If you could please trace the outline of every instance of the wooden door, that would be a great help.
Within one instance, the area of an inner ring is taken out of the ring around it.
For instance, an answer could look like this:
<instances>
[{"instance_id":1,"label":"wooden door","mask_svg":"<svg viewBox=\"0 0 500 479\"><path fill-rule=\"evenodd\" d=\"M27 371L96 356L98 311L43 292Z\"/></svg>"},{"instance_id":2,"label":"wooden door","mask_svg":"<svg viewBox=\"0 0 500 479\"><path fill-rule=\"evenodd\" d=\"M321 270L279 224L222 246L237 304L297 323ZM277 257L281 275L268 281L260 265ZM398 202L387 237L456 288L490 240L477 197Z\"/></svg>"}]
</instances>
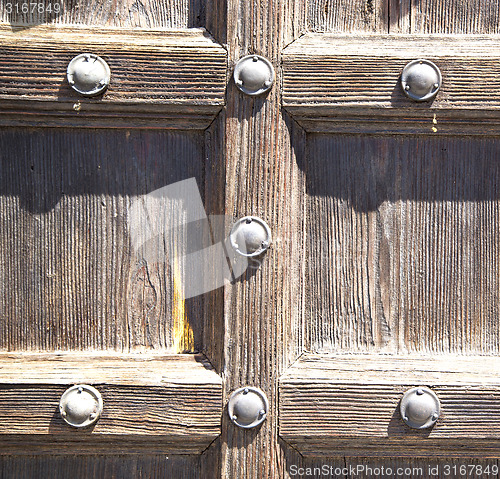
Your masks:
<instances>
[{"instance_id":1,"label":"wooden door","mask_svg":"<svg viewBox=\"0 0 500 479\"><path fill-rule=\"evenodd\" d=\"M69 477L248 478L314 477L498 477L500 389L499 368L499 219L498 66L498 2L283 0L182 0L139 2L40 2L36 7L0 0L0 289L0 476L7 478ZM271 226L273 241L258 270L250 270L224 287L184 300L175 264L160 260L173 245L160 234L150 245L159 257L150 258L134 246L129 227L133 202L170 184L195 178L206 215L259 216ZM59 397L68 386L79 383L94 385L104 397L103 415L92 429L72 429L58 414ZM66 66L75 55L88 52L101 56L111 66L111 84L103 96L82 98L66 82ZM417 58L431 59L441 70L444 83L434 102L419 104L405 98L398 81L404 64ZM397 408L404 391L415 386L427 386L438 394L443 412L434 428L417 432L404 425ZM257 97L242 95L230 77L237 60L247 54L262 54L274 64L277 78L269 94ZM269 397L269 414L260 428L239 429L225 411L231 393L242 386L259 386Z\"/></svg>"}]
</instances>

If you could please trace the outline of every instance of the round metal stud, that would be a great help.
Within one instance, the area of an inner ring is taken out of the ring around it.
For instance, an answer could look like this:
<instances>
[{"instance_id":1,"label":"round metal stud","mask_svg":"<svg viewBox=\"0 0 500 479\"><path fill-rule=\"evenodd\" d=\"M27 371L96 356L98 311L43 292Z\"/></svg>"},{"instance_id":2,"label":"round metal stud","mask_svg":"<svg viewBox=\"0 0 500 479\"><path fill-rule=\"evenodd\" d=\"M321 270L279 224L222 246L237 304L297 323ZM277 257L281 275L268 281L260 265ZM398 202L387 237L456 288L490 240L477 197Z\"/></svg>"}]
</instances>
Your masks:
<instances>
[{"instance_id":1,"label":"round metal stud","mask_svg":"<svg viewBox=\"0 0 500 479\"><path fill-rule=\"evenodd\" d=\"M238 254L248 257L255 257L261 255L269 248L271 241L271 230L265 221L257 217L248 216L240 219L233 225L231 232L229 236L231 245Z\"/></svg>"},{"instance_id":2,"label":"round metal stud","mask_svg":"<svg viewBox=\"0 0 500 479\"><path fill-rule=\"evenodd\" d=\"M254 96L262 94L270 89L274 81L275 75L273 65L265 58L258 55L249 55L240 59L236 65L234 71L234 80L237 87L245 94Z\"/></svg>"},{"instance_id":3,"label":"round metal stud","mask_svg":"<svg viewBox=\"0 0 500 479\"><path fill-rule=\"evenodd\" d=\"M403 90L408 97L415 101L428 101L435 97L442 83L442 77L439 68L429 60L419 59L411 62L406 65L401 76L401 83Z\"/></svg>"},{"instance_id":4,"label":"round metal stud","mask_svg":"<svg viewBox=\"0 0 500 479\"><path fill-rule=\"evenodd\" d=\"M88 53L84 53L73 58L69 64L67 70L67 76L68 82L73 89L82 95L87 96L94 96L103 92L109 85L111 75L109 66L103 59L96 55Z\"/></svg>"},{"instance_id":5,"label":"round metal stud","mask_svg":"<svg viewBox=\"0 0 500 479\"><path fill-rule=\"evenodd\" d=\"M269 409L269 404L266 396L264 392L258 388L252 387L243 387L234 391L231 396L228 403L228 413L233 423L242 428L252 428L257 426L265 420Z\"/></svg>"},{"instance_id":6,"label":"round metal stud","mask_svg":"<svg viewBox=\"0 0 500 479\"><path fill-rule=\"evenodd\" d=\"M438 419L440 414L440 402L436 394L428 388L424 387L416 387L407 391L401 400L400 409L401 416L405 423L411 428L420 429L428 428L434 425Z\"/></svg>"},{"instance_id":7,"label":"round metal stud","mask_svg":"<svg viewBox=\"0 0 500 479\"><path fill-rule=\"evenodd\" d=\"M101 395L94 387L87 385L75 385L65 391L60 400L59 407L60 413L65 422L71 426L79 428L88 426L94 424L98 419L101 414L103 407L103 403Z\"/></svg>"}]
</instances>

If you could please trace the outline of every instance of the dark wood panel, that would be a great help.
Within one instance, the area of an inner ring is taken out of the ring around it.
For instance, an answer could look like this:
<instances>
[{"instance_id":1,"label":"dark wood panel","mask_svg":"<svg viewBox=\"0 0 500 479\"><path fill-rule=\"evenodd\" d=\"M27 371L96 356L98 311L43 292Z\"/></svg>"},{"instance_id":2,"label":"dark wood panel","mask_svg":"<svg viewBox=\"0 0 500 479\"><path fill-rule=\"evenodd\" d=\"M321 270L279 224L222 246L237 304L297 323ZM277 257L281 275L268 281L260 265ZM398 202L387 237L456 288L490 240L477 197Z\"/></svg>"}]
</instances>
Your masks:
<instances>
[{"instance_id":1,"label":"dark wood panel","mask_svg":"<svg viewBox=\"0 0 500 479\"><path fill-rule=\"evenodd\" d=\"M500 365L497 358L478 357L472 358L453 357L428 359L418 356L369 356L357 355L346 357L306 355L280 379L280 435L305 454L343 454L390 455L395 454L406 457L425 456L462 456L466 450L471 456L492 457L500 452L497 438L500 431L499 415L500 409L500 383L496 373ZM440 399L442 412L435 426L427 430L412 430L402 422L399 411L399 403L405 391L419 385L430 386Z\"/></svg>"},{"instance_id":2,"label":"dark wood panel","mask_svg":"<svg viewBox=\"0 0 500 479\"><path fill-rule=\"evenodd\" d=\"M178 479L198 479L200 475L200 460L199 456L154 455L150 454L124 456L100 455L92 454L78 457L54 455L30 455L25 454L12 456L0 455L0 476L4 479L37 479L41 478L60 479L66 479L70 477L76 479L86 479L90 478L101 479L117 478L140 479L146 478L153 479L173 478Z\"/></svg>"},{"instance_id":3,"label":"dark wood panel","mask_svg":"<svg viewBox=\"0 0 500 479\"><path fill-rule=\"evenodd\" d=\"M387 0L350 0L346 1L336 0L307 0L308 29L311 31L322 32L333 32L337 33L344 32L348 33L363 32L374 32L387 33L387 21L388 11Z\"/></svg>"},{"instance_id":4,"label":"dark wood panel","mask_svg":"<svg viewBox=\"0 0 500 479\"><path fill-rule=\"evenodd\" d=\"M499 349L498 310L499 269L500 173L498 159L500 144L495 139L377 137L308 135L307 180L306 335L310 350L358 350L368 349L472 352L497 355Z\"/></svg>"},{"instance_id":5,"label":"dark wood panel","mask_svg":"<svg viewBox=\"0 0 500 479\"><path fill-rule=\"evenodd\" d=\"M0 221L1 225L0 242L0 348L4 350L129 349L165 349L178 352L201 350L204 324L203 296L182 300L180 279L184 270L177 272L169 258L175 249L178 258L188 246L183 228L171 233L165 221L173 221L182 210L171 201L160 207L152 220L159 233L140 247L132 243L132 229L136 237L143 229L130 214L132 202L141 196L178 181L194 178L203 197L205 189L203 175L204 141L202 133L134 130L53 130L4 129L0 136Z\"/></svg>"},{"instance_id":6,"label":"dark wood panel","mask_svg":"<svg viewBox=\"0 0 500 479\"><path fill-rule=\"evenodd\" d=\"M50 23L59 24L69 24L101 26L154 28L182 28L202 26L204 20L205 0L148 0L140 2L129 0L117 2L110 4L103 0L40 0L35 3L4 0L0 0L0 21L15 25L34 25ZM23 3L27 3L27 6L23 8Z\"/></svg>"},{"instance_id":7,"label":"dark wood panel","mask_svg":"<svg viewBox=\"0 0 500 479\"><path fill-rule=\"evenodd\" d=\"M150 125L155 127L205 128L223 105L226 79L226 52L201 30L168 33L151 30L118 30L114 29L88 30L77 28L38 27L31 29L13 29L3 26L0 30L1 58L0 69L0 124L26 124L32 121L35 125L46 126L53 124L57 118L62 126L104 126L119 127L134 125L133 113L139 117L135 126ZM72 90L66 79L67 64L75 55L86 52L98 54L108 62L111 70L111 83L105 93L95 98L85 98ZM187 117L191 122L181 121Z\"/></svg>"},{"instance_id":8,"label":"dark wood panel","mask_svg":"<svg viewBox=\"0 0 500 479\"><path fill-rule=\"evenodd\" d=\"M317 479L322 476L346 479L354 476L363 479L371 479L375 477L388 477L393 478L397 477L431 479L448 479L452 477L468 477L476 479L487 476L496 477L500 468L498 459L488 459L469 457L464 450L464 455L460 458L449 457L438 460L431 458L397 457L376 458L372 457L335 457L329 458L321 457L301 456L288 462L287 468L292 478L294 474L302 479Z\"/></svg>"},{"instance_id":9,"label":"dark wood panel","mask_svg":"<svg viewBox=\"0 0 500 479\"><path fill-rule=\"evenodd\" d=\"M150 452L157 448L185 453L200 453L220 432L220 417L222 410L222 381L203 357L194 355L160 356L116 356L49 354L42 355L25 353L17 355L0 354L0 441L2 452L22 451L22 444L29 444L31 450L47 453L51 450L63 454L94 451L122 453L130 446L130 452L144 449L148 441L152 441ZM104 405L102 415L93 428L76 430L63 422L58 409L59 400L66 388L78 383L93 384L102 395Z\"/></svg>"},{"instance_id":10,"label":"dark wood panel","mask_svg":"<svg viewBox=\"0 0 500 479\"><path fill-rule=\"evenodd\" d=\"M499 43L492 37L452 37L356 36L344 37L321 34L307 34L284 50L283 104L308 131L315 130L314 123L319 121L321 130L329 121L328 116L333 116L332 125L334 131L339 128L343 118L349 120L344 130L372 132L377 129L389 132L439 134L441 130L441 115L445 121L444 133L454 133L453 128L462 133L489 134L498 132L500 98L496 93L499 89L498 61ZM433 102L416 103L408 99L402 91L399 78L404 67L408 62L418 58L426 58L435 62L442 72L443 82L441 89ZM483 119L484 110L488 110L488 120L493 119L492 123ZM377 123L370 127L369 118L374 118ZM456 117L456 125L449 122Z\"/></svg>"}]
</instances>

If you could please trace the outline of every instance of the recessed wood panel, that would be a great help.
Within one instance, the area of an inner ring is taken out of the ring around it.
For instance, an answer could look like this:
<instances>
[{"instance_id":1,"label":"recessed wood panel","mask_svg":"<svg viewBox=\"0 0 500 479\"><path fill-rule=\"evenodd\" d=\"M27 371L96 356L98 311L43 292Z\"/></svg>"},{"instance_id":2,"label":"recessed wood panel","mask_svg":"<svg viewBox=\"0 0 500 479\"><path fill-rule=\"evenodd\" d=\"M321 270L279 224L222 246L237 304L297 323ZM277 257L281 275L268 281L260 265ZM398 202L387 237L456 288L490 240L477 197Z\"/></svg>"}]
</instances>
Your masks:
<instances>
[{"instance_id":1,"label":"recessed wood panel","mask_svg":"<svg viewBox=\"0 0 500 479\"><path fill-rule=\"evenodd\" d=\"M138 2L131 0L116 2L111 5L102 0L39 0L35 2L24 2L13 0L0 0L0 21L14 25L34 25L50 23L57 24L70 24L98 26L157 28L182 28L202 26L204 19L205 0L149 0Z\"/></svg>"},{"instance_id":2,"label":"recessed wood panel","mask_svg":"<svg viewBox=\"0 0 500 479\"><path fill-rule=\"evenodd\" d=\"M307 0L307 5L308 27L310 31L323 32L347 33L364 32L387 32L388 7L387 0L350 0L346 1L334 0Z\"/></svg>"},{"instance_id":3,"label":"recessed wood panel","mask_svg":"<svg viewBox=\"0 0 500 479\"><path fill-rule=\"evenodd\" d=\"M500 242L500 168L498 160L500 143L495 139L335 136L312 134L308 137L306 169L307 182L306 327L310 350L360 350L375 349L443 352L447 351L497 354L499 350L498 305Z\"/></svg>"},{"instance_id":4,"label":"recessed wood panel","mask_svg":"<svg viewBox=\"0 0 500 479\"><path fill-rule=\"evenodd\" d=\"M194 187L204 194L204 133L133 130L4 129L0 135L0 350L119 349L159 349L179 352L201 350L205 316L203 312L203 295L183 300L182 263L180 258L178 272L170 259L187 253L186 230L168 230L166 219L174 220L184 210L170 200L149 219L159 228L144 245L133 240L141 239L142 223L131 212L134 201L164 186L192 178ZM203 237L200 228L192 231Z\"/></svg>"}]
</instances>

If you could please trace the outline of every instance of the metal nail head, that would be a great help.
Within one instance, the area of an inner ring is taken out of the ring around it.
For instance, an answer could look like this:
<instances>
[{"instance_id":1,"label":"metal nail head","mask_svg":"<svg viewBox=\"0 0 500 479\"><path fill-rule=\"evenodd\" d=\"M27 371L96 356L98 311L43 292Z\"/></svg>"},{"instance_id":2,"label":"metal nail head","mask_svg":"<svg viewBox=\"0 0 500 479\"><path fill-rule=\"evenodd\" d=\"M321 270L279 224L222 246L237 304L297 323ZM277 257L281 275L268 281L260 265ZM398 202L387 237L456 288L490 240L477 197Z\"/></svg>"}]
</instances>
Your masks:
<instances>
[{"instance_id":1,"label":"metal nail head","mask_svg":"<svg viewBox=\"0 0 500 479\"><path fill-rule=\"evenodd\" d=\"M84 53L77 56L72 59L67 68L67 77L69 85L77 92L84 96L94 96L102 93L108 86L110 82L110 78L111 74L109 66L101 57L93 54Z\"/></svg>"},{"instance_id":2,"label":"metal nail head","mask_svg":"<svg viewBox=\"0 0 500 479\"><path fill-rule=\"evenodd\" d=\"M242 428L253 428L259 425L266 419L269 408L269 404L266 395L261 389L254 387L242 387L233 392L228 402L228 413L233 423Z\"/></svg>"},{"instance_id":3,"label":"metal nail head","mask_svg":"<svg viewBox=\"0 0 500 479\"><path fill-rule=\"evenodd\" d=\"M86 427L95 423L98 419L102 412L103 406L103 401L101 395L98 390L91 386L87 385L76 385L67 389L62 396L59 403L59 408L61 416L67 424L77 428Z\"/></svg>"},{"instance_id":4,"label":"metal nail head","mask_svg":"<svg viewBox=\"0 0 500 479\"><path fill-rule=\"evenodd\" d=\"M440 402L437 396L431 389L424 387L416 387L405 392L400 404L400 411L403 421L410 427L416 429L425 429L433 426L438 419L440 414Z\"/></svg>"},{"instance_id":5,"label":"metal nail head","mask_svg":"<svg viewBox=\"0 0 500 479\"><path fill-rule=\"evenodd\" d=\"M265 221L257 217L251 216L247 216L236 221L231 230L229 237L231 246L239 255L247 257L256 257L261 255L270 247L271 241L271 230Z\"/></svg>"},{"instance_id":6,"label":"metal nail head","mask_svg":"<svg viewBox=\"0 0 500 479\"><path fill-rule=\"evenodd\" d=\"M269 60L264 57L257 55L248 55L239 60L235 67L233 76L235 83L239 90L248 95L254 96L263 94L271 88L274 81L275 75L274 69Z\"/></svg>"},{"instance_id":7,"label":"metal nail head","mask_svg":"<svg viewBox=\"0 0 500 479\"><path fill-rule=\"evenodd\" d=\"M401 85L404 92L410 99L420 102L424 101L428 101L434 98L439 90L442 83L442 76L440 70L433 62L423 59L412 61L405 66L401 75Z\"/></svg>"}]
</instances>

